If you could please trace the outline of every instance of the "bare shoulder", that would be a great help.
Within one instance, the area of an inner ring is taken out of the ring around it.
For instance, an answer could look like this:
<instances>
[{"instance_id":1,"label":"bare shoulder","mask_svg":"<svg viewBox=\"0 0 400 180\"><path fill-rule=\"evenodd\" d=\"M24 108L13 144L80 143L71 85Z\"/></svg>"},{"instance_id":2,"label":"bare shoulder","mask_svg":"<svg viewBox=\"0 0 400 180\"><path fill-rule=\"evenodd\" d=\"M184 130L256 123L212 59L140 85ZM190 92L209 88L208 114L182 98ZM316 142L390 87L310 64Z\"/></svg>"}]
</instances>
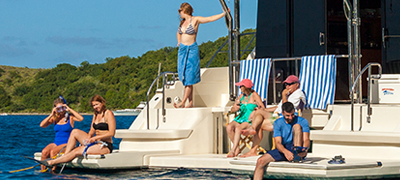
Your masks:
<instances>
[{"instance_id":1,"label":"bare shoulder","mask_svg":"<svg viewBox=\"0 0 400 180\"><path fill-rule=\"evenodd\" d=\"M200 22L201 18L204 18L200 16L192 16L192 20L191 23L194 24L198 24Z\"/></svg>"},{"instance_id":2,"label":"bare shoulder","mask_svg":"<svg viewBox=\"0 0 400 180\"><path fill-rule=\"evenodd\" d=\"M112 111L107 109L105 113L106 116L114 116L113 112Z\"/></svg>"},{"instance_id":3,"label":"bare shoulder","mask_svg":"<svg viewBox=\"0 0 400 180\"><path fill-rule=\"evenodd\" d=\"M253 93L255 97L260 97L260 96L255 90Z\"/></svg>"}]
</instances>

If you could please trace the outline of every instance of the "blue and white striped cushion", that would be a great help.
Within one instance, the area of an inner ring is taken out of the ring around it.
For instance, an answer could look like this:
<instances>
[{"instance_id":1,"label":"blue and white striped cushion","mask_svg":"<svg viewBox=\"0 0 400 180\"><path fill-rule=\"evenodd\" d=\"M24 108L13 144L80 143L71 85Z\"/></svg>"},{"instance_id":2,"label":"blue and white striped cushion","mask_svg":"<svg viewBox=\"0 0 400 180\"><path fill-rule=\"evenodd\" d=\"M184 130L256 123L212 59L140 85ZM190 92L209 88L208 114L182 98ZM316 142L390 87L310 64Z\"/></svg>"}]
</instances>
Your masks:
<instances>
[{"instance_id":1,"label":"blue and white striped cushion","mask_svg":"<svg viewBox=\"0 0 400 180\"><path fill-rule=\"evenodd\" d=\"M262 100L266 100L267 98L268 86L268 82L271 64L271 58L264 58L262 59L242 60L241 63L240 67L240 71L239 82L243 79L250 79L253 83L254 84L253 88L260 96ZM240 88L239 87L238 93L240 94L241 93Z\"/></svg>"},{"instance_id":2,"label":"blue and white striped cushion","mask_svg":"<svg viewBox=\"0 0 400 180\"><path fill-rule=\"evenodd\" d=\"M326 109L327 104L333 104L334 100L336 80L336 59L335 55L319 55L317 56L306 56L302 57L302 60L300 74L300 88L305 92L307 99L307 108L316 109Z\"/></svg>"}]
</instances>

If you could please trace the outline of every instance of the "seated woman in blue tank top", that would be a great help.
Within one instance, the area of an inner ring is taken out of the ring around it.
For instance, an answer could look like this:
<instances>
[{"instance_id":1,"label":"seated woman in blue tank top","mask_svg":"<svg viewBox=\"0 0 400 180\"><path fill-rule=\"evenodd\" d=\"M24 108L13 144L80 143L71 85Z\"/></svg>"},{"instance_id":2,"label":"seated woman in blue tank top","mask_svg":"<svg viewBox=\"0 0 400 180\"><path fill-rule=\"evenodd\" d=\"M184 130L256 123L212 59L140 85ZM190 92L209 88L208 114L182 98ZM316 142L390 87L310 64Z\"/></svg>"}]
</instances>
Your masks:
<instances>
[{"instance_id":1,"label":"seated woman in blue tank top","mask_svg":"<svg viewBox=\"0 0 400 180\"><path fill-rule=\"evenodd\" d=\"M239 111L239 115L231 122L226 127L228 135L233 144L232 148L229 153L227 157L236 157L240 153L239 144L240 139L241 135L241 130L248 128L251 124L252 116L255 110L260 107L264 108L264 104L263 104L259 94L252 89L253 83L248 79L244 79L240 82L235 85L239 86L241 91L243 92L239 97L231 108L231 112L235 112Z\"/></svg>"},{"instance_id":2,"label":"seated woman in blue tank top","mask_svg":"<svg viewBox=\"0 0 400 180\"><path fill-rule=\"evenodd\" d=\"M66 105L64 100L60 95L60 98L55 99L53 103L53 108L51 114L47 117L40 123L40 127L45 128L49 126L50 124L54 124L55 137L54 142L47 145L42 151L41 160L47 159L56 156L60 151L63 147L65 147L68 141L70 134L73 129L75 121L82 121L83 117L78 113ZM43 170L47 167L43 166L40 168Z\"/></svg>"}]
</instances>

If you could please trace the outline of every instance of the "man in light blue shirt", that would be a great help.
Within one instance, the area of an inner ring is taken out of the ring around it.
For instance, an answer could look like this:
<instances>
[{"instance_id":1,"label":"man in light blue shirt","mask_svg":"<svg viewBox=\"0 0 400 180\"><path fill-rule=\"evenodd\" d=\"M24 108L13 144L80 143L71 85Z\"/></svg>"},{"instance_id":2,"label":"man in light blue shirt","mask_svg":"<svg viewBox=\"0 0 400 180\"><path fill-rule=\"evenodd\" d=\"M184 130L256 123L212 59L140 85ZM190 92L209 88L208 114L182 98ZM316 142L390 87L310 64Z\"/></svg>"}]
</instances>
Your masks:
<instances>
[{"instance_id":1,"label":"man in light blue shirt","mask_svg":"<svg viewBox=\"0 0 400 180\"><path fill-rule=\"evenodd\" d=\"M274 132L274 138L276 145L276 149L269 151L258 159L257 162L254 174L254 179L257 180L263 178L266 166L271 162L278 161L286 161L299 162L307 155L307 151L310 145L309 132L310 132L309 125L308 121L301 117L295 116L295 108L291 102L286 102L282 104L282 112L283 118L280 118L275 121L273 126Z\"/></svg>"}]
</instances>

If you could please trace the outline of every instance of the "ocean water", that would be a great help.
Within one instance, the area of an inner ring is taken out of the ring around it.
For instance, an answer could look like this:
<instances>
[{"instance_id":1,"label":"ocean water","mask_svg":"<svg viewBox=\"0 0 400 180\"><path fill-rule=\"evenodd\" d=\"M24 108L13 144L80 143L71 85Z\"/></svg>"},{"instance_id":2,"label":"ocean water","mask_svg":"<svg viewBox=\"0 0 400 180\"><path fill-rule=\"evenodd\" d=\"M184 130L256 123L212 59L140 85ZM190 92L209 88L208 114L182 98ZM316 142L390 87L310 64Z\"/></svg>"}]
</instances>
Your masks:
<instances>
[{"instance_id":1,"label":"ocean water","mask_svg":"<svg viewBox=\"0 0 400 180\"><path fill-rule=\"evenodd\" d=\"M27 156L33 157L34 152L39 152L48 144L54 141L54 133L52 124L46 128L42 128L38 125L47 115L10 115L8 116L0 116L0 141L0 179L22 179L26 180L35 179L250 179L250 177L245 175L238 175L223 171L204 169L188 169L184 168L166 169L146 169L134 170L112 171L99 171L77 170L70 169L64 170L62 174L41 173L39 167L19 172L11 173L7 172L33 166L37 164L33 161L22 157ZM134 116L116 116L116 123L117 129L124 129L128 128L135 118ZM75 128L89 132L92 116L84 116L83 122L75 122ZM119 149L119 145L120 139L114 139L114 149Z\"/></svg>"}]
</instances>

